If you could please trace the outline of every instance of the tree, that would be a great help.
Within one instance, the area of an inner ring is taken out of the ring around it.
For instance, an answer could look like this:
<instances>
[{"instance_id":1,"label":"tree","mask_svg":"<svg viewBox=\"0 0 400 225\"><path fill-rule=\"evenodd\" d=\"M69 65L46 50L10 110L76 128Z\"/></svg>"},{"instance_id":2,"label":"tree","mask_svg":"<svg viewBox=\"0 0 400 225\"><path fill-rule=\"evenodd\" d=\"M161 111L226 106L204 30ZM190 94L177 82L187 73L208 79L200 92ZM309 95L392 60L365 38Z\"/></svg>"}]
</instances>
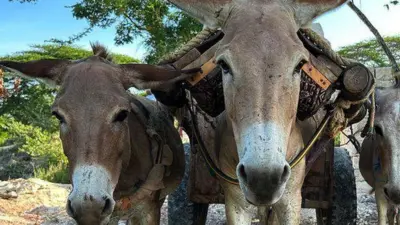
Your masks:
<instances>
[{"instance_id":1,"label":"tree","mask_svg":"<svg viewBox=\"0 0 400 225\"><path fill-rule=\"evenodd\" d=\"M368 66L375 67L384 67L391 66L390 62L385 53L376 39L362 41L352 45L343 47L337 52L342 56L356 60ZM383 38L392 52L396 61L400 63L400 36L394 36L390 37Z\"/></svg>"},{"instance_id":2,"label":"tree","mask_svg":"<svg viewBox=\"0 0 400 225\"><path fill-rule=\"evenodd\" d=\"M389 60L392 67L395 72L400 72L400 69L393 54L385 42L383 38L379 32L373 25L361 10L351 1L350 2L349 0L348 5L358 16L365 24L370 30L374 35L376 39L381 46L386 55Z\"/></svg>"},{"instance_id":3,"label":"tree","mask_svg":"<svg viewBox=\"0 0 400 225\"><path fill-rule=\"evenodd\" d=\"M74 17L87 20L91 27L109 27L115 24L116 30L115 43L119 45L133 42L135 38L142 37L149 52L145 60L150 63L156 63L158 59L167 53L172 51L189 40L201 29L201 25L193 19L185 15L170 4L163 0L117 0L113 1L105 0L82 0L71 7Z\"/></svg>"},{"instance_id":4,"label":"tree","mask_svg":"<svg viewBox=\"0 0 400 225\"><path fill-rule=\"evenodd\" d=\"M172 51L184 43L190 40L202 27L197 21L187 16L180 11L165 0L80 0L79 2L69 7L72 11L73 16L78 19L83 19L89 21L89 27L81 32L72 36L67 40L52 39L54 42L70 44L88 34L95 27L106 28L115 25L116 27L115 44L120 45L130 43L139 38L143 38L145 46L149 52L144 60L148 63L156 63L164 55ZM35 2L39 0L10 0L8 1L29 2Z\"/></svg>"}]
</instances>

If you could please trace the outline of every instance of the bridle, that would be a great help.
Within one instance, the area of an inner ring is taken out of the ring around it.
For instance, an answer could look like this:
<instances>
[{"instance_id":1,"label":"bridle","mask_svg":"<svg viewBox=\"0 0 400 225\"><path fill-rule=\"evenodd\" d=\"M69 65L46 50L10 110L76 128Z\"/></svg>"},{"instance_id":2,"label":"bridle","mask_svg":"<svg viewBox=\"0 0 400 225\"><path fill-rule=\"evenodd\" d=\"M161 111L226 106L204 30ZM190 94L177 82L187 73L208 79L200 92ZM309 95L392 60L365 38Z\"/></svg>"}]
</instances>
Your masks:
<instances>
[{"instance_id":1,"label":"bridle","mask_svg":"<svg viewBox=\"0 0 400 225\"><path fill-rule=\"evenodd\" d=\"M141 101L133 97L130 98L131 106L131 113L135 114L135 115L146 130L146 134L150 141L150 151L153 162L152 166L145 180L139 180L134 184L132 188L126 191L117 193L119 197L117 201L112 215L110 221L116 222L120 217L134 213L135 209L134 205L132 203L135 199L145 195L157 200L160 198L161 191L164 187L164 182L163 184L166 168L171 165L164 162L164 151L169 150L170 152L168 145L162 137L163 135L160 130L152 126L152 118L158 116L151 113Z\"/></svg>"}]
</instances>

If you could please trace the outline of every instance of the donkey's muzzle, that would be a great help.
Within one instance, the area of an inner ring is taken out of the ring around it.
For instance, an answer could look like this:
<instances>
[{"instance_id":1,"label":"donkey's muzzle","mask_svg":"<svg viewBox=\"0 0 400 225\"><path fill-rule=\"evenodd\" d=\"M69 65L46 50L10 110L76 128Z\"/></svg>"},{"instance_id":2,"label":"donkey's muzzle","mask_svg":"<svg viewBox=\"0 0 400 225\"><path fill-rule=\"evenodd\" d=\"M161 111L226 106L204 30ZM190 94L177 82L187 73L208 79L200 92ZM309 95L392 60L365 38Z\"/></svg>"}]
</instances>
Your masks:
<instances>
[{"instance_id":1,"label":"donkey's muzzle","mask_svg":"<svg viewBox=\"0 0 400 225\"><path fill-rule=\"evenodd\" d=\"M244 167L246 166L242 163L238 165L238 174L242 180L250 186L253 187L264 186L263 181L268 183L272 185L279 185L286 182L288 179L290 175L290 167L288 164L284 165L280 168L276 168L274 172L269 175L269 177L265 177L268 179L259 179L264 176L263 173L256 169L252 169L251 167Z\"/></svg>"},{"instance_id":2,"label":"donkey's muzzle","mask_svg":"<svg viewBox=\"0 0 400 225\"><path fill-rule=\"evenodd\" d=\"M251 204L256 205L271 205L277 202L281 197L285 189L286 185L291 173L290 165L286 162L269 166L262 168L247 164L245 162L241 162L237 167L237 174L239 178L241 186L246 198Z\"/></svg>"},{"instance_id":3,"label":"donkey's muzzle","mask_svg":"<svg viewBox=\"0 0 400 225\"><path fill-rule=\"evenodd\" d=\"M86 193L82 196L78 196L71 193L67 203L67 211L70 216L75 219L78 224L81 225L102 224L106 224L106 221L113 211L115 204L115 202L112 197L105 194L103 195L94 195Z\"/></svg>"}]
</instances>

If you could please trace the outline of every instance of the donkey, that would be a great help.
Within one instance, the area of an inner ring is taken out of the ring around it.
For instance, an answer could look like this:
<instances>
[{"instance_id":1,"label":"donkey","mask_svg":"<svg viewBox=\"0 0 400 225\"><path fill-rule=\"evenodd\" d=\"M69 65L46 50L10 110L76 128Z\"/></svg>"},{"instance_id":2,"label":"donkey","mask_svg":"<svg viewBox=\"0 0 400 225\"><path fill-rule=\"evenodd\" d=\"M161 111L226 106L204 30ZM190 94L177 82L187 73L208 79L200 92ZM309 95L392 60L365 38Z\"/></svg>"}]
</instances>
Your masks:
<instances>
[{"instance_id":1,"label":"donkey","mask_svg":"<svg viewBox=\"0 0 400 225\"><path fill-rule=\"evenodd\" d=\"M165 197L179 185L184 172L184 153L180 137L173 124L173 120L164 107L145 98L128 94L127 89L131 87L156 89L163 90L173 83L190 75L160 67L140 64L114 64L109 60L109 54L102 45L92 44L94 55L78 61L52 59L24 62L0 61L0 66L32 78L45 79L61 87L52 106L53 113L60 123L60 136L65 154L69 161L69 173L73 188L67 200L67 213L82 225L107 224L112 216L113 211L120 210L116 215L130 216L135 223L146 225L160 223L160 208ZM133 214L125 215L123 210L129 210Z\"/></svg>"},{"instance_id":2,"label":"donkey","mask_svg":"<svg viewBox=\"0 0 400 225\"><path fill-rule=\"evenodd\" d=\"M241 206L232 206L228 213L228 220L230 224L250 224L249 219L244 217L238 212L247 210L248 202L256 206L273 206L281 225L300 224L301 196L301 187L304 179L305 167L304 160L294 168L290 168L289 163L304 146L304 142L299 125L296 121L297 108L300 90L300 65L309 60L309 54L297 36L297 31L301 28L309 25L312 19L343 4L346 0L254 0L250 1L242 0L168 0L191 16L196 18L206 26L214 28L221 28L225 35L222 39L215 55L216 60L223 70L223 84L226 110L227 126L231 127L238 158L237 164L232 169L238 178L243 198L237 198L237 193L226 193L226 204L241 202Z\"/></svg>"},{"instance_id":3,"label":"donkey","mask_svg":"<svg viewBox=\"0 0 400 225\"><path fill-rule=\"evenodd\" d=\"M400 143L399 139L400 135L400 88L390 88L386 89L376 89L377 108L375 122L375 131L373 135L364 139L360 156L359 166L361 174L369 185L375 189L375 193L379 219L379 225L384 225L389 218L389 224L394 224L394 212L397 212L397 206L400 205L400 169L399 165L400 161ZM397 224L400 224L400 217L397 213Z\"/></svg>"}]
</instances>

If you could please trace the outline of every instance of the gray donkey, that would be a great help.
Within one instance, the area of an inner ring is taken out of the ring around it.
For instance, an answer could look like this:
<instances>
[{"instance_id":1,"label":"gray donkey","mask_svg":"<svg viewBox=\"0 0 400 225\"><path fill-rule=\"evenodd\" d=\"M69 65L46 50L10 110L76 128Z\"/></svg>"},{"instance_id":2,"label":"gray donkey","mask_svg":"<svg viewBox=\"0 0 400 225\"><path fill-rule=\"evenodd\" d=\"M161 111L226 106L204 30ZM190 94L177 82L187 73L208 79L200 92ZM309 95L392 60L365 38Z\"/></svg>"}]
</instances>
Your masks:
<instances>
[{"instance_id":1,"label":"gray donkey","mask_svg":"<svg viewBox=\"0 0 400 225\"><path fill-rule=\"evenodd\" d=\"M368 184L375 189L375 193L379 219L379 225L385 225L388 219L390 224L395 224L395 213L396 215L397 224L400 224L400 217L397 213L397 207L400 203L400 88L396 87L379 90L376 90L376 98L377 108L375 122L375 134L364 139L360 156L359 168L362 175Z\"/></svg>"}]
</instances>

